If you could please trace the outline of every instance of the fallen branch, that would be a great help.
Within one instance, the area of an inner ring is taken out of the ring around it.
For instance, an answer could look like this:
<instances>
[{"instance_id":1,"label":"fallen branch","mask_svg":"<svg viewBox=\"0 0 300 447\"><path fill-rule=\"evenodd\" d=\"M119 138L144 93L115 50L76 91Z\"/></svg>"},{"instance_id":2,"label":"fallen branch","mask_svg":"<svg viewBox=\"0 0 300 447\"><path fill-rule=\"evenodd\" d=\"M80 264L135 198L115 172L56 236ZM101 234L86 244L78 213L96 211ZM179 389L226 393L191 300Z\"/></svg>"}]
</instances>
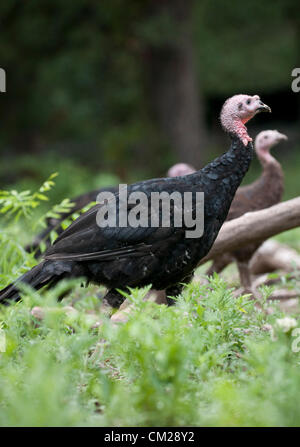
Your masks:
<instances>
[{"instance_id":1,"label":"fallen branch","mask_svg":"<svg viewBox=\"0 0 300 447\"><path fill-rule=\"evenodd\" d=\"M252 258L250 262L250 267L251 273L255 275L278 270L282 270L286 272L292 272L295 268L299 270L300 268L300 255L296 250L273 239L270 239L265 242L262 245L255 253Z\"/></svg>"},{"instance_id":2,"label":"fallen branch","mask_svg":"<svg viewBox=\"0 0 300 447\"><path fill-rule=\"evenodd\" d=\"M260 242L265 240L280 233L300 226L300 197L292 199L268 208L255 212L247 213L240 217L231 221L224 223L214 244L207 256L200 261L199 266L223 253L231 252L247 244Z\"/></svg>"}]
</instances>

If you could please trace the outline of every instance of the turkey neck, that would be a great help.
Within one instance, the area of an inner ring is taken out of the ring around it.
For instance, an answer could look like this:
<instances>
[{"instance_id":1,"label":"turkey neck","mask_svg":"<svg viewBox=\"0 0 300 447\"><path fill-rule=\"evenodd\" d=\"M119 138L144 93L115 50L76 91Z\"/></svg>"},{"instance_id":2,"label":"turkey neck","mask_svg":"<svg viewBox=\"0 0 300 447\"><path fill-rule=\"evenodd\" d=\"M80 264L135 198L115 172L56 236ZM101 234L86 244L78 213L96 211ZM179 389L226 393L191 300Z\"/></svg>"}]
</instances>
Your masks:
<instances>
[{"instance_id":1,"label":"turkey neck","mask_svg":"<svg viewBox=\"0 0 300 447\"><path fill-rule=\"evenodd\" d=\"M259 159L263 169L262 173L260 177L256 183L260 189L260 191L264 191L265 201L269 198L268 205L270 206L274 203L278 203L281 199L283 194L284 186L284 177L282 168L279 162L269 153L267 153L267 156L259 155Z\"/></svg>"},{"instance_id":2,"label":"turkey neck","mask_svg":"<svg viewBox=\"0 0 300 447\"><path fill-rule=\"evenodd\" d=\"M194 177L194 181L195 187L197 182L197 175L201 175L201 185L205 194L205 207L209 215L212 211L219 221L225 220L230 206L236 191L249 168L253 155L253 146L250 141L246 148L241 140L235 135L230 135L231 139L231 145L228 151L214 160L197 173L190 175Z\"/></svg>"},{"instance_id":3,"label":"turkey neck","mask_svg":"<svg viewBox=\"0 0 300 447\"><path fill-rule=\"evenodd\" d=\"M204 168L204 172L209 171L208 176L210 175L210 171L216 172L219 176L222 184L229 184L234 194L243 179L243 178L248 170L254 154L253 146L251 142L249 142L246 148L240 138L233 134L234 135L230 135L231 143L229 150L209 164Z\"/></svg>"}]
</instances>

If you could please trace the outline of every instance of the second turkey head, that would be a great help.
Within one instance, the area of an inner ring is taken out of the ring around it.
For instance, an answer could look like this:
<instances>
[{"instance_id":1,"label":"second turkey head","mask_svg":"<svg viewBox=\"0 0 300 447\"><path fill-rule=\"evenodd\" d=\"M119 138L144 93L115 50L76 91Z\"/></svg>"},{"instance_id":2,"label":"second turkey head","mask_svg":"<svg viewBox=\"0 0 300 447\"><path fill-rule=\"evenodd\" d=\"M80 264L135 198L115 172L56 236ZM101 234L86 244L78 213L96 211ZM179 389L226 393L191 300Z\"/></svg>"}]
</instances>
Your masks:
<instances>
[{"instance_id":1,"label":"second turkey head","mask_svg":"<svg viewBox=\"0 0 300 447\"><path fill-rule=\"evenodd\" d=\"M178 163L174 165L168 170L167 176L170 177L174 177L186 175L191 174L195 172L195 169L191 166L187 164L183 163Z\"/></svg>"},{"instance_id":2,"label":"second turkey head","mask_svg":"<svg viewBox=\"0 0 300 447\"><path fill-rule=\"evenodd\" d=\"M276 130L267 130L259 133L255 140L255 150L259 159L263 162L270 162L274 160L270 153L270 149L281 141L289 139L286 135L281 133Z\"/></svg>"},{"instance_id":3,"label":"second turkey head","mask_svg":"<svg viewBox=\"0 0 300 447\"><path fill-rule=\"evenodd\" d=\"M267 131L263 131L258 134L255 140L255 147L257 152L265 151L269 151L273 146L277 144L281 141L283 140L287 140L288 138L286 135L281 133L276 130L265 130Z\"/></svg>"}]
</instances>

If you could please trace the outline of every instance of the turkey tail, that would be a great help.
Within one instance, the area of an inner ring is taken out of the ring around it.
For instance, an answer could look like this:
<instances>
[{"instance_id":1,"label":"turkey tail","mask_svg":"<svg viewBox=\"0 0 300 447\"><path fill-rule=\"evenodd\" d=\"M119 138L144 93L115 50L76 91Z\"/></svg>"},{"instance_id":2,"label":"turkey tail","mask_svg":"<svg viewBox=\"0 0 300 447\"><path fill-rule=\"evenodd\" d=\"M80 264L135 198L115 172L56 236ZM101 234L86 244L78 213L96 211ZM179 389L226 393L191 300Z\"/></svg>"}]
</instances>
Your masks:
<instances>
[{"instance_id":1,"label":"turkey tail","mask_svg":"<svg viewBox=\"0 0 300 447\"><path fill-rule=\"evenodd\" d=\"M18 287L18 283L24 283L29 285L33 288L37 290L50 282L56 275L47 271L46 265L46 261L43 262L34 267L23 275L15 282L9 285L0 292L0 303L9 304L9 300L18 301L20 298Z\"/></svg>"}]
</instances>

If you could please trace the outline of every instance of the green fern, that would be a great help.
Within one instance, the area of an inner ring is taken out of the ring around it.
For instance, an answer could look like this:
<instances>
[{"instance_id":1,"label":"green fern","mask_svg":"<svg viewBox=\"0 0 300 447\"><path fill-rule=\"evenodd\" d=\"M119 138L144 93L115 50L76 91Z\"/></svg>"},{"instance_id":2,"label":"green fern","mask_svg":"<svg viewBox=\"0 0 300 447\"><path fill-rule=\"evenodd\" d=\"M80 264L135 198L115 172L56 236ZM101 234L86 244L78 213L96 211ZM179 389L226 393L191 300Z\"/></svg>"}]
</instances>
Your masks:
<instances>
[{"instance_id":1,"label":"green fern","mask_svg":"<svg viewBox=\"0 0 300 447\"><path fill-rule=\"evenodd\" d=\"M4 190L0 190L0 213L4 215L9 218L14 216L15 221L18 221L21 216L26 218L30 218L34 210L39 206L42 201L47 201L48 197L44 193L50 191L55 184L53 180L59 173L53 173L41 186L37 191L33 193L29 190L27 190L20 192L16 190L12 190L8 191Z\"/></svg>"}]
</instances>

